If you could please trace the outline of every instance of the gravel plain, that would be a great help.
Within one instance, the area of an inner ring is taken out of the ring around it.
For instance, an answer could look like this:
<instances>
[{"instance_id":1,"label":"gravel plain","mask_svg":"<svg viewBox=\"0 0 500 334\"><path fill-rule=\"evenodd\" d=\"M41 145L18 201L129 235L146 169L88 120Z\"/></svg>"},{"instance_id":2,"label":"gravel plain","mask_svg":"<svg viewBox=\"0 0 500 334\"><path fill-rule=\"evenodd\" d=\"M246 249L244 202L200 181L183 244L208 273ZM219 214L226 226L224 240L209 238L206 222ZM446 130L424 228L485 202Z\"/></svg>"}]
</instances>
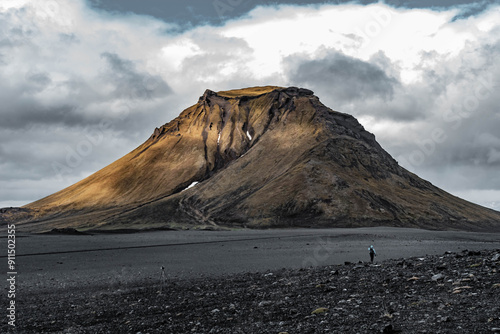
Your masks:
<instances>
[{"instance_id":1,"label":"gravel plain","mask_svg":"<svg viewBox=\"0 0 500 334\"><path fill-rule=\"evenodd\" d=\"M18 283L16 301L18 308L16 333L62 332L71 333L354 333L394 332L417 333L493 332L500 327L498 259L493 259L500 251L500 233L444 232L379 227L381 228L212 231L160 231L125 234L67 235L17 235ZM377 256L373 265L368 263L368 248L372 243L376 248ZM4 321L1 328L2 333L11 330Z\"/></svg>"}]
</instances>

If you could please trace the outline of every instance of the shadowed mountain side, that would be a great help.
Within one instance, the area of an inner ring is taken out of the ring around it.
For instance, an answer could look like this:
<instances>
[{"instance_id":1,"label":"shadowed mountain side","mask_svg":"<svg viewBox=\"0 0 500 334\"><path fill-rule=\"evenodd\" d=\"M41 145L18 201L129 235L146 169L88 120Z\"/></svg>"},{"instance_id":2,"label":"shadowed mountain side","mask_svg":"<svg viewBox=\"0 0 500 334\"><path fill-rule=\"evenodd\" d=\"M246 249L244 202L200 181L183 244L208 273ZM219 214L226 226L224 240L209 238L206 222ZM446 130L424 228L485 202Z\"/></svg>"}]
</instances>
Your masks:
<instances>
[{"instance_id":1,"label":"shadowed mountain side","mask_svg":"<svg viewBox=\"0 0 500 334\"><path fill-rule=\"evenodd\" d=\"M57 193L23 207L23 216L11 213L2 215L6 221L18 220L20 228L36 231L65 227L84 229L135 229L159 227L179 228L196 225L213 228L228 227L250 227L257 228L303 226L319 227L368 226L386 225L438 229L490 230L500 229L500 213L454 197L402 168L352 116L334 111L326 107L308 89L273 87L269 86L215 93L208 89L195 105L183 111L177 118L155 130L147 141L132 152L87 178Z\"/></svg>"}]
</instances>

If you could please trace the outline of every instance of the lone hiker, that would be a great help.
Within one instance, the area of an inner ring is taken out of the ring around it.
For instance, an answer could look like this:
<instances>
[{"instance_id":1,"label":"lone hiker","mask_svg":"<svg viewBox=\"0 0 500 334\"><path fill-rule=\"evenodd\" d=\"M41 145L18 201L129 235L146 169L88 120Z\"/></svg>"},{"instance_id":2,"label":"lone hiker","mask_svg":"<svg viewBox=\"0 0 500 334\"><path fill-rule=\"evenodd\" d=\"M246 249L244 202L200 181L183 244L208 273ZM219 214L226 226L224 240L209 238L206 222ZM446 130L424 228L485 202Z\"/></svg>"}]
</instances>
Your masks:
<instances>
[{"instance_id":1,"label":"lone hiker","mask_svg":"<svg viewBox=\"0 0 500 334\"><path fill-rule=\"evenodd\" d=\"M371 248L368 248L370 256L371 263L373 263L374 257L375 255L376 257L376 252L372 244L370 247Z\"/></svg>"}]
</instances>

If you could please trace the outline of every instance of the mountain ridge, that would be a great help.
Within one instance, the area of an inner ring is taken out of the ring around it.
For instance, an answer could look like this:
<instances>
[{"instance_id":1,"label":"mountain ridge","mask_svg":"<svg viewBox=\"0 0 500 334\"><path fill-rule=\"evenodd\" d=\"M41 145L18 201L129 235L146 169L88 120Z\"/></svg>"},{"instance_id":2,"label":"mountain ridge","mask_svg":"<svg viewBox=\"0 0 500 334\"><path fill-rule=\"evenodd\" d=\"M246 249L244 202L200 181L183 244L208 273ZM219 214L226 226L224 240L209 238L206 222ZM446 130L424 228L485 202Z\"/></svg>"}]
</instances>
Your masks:
<instances>
[{"instance_id":1,"label":"mountain ridge","mask_svg":"<svg viewBox=\"0 0 500 334\"><path fill-rule=\"evenodd\" d=\"M495 229L500 227L500 213L456 198L404 169L377 143L374 135L366 131L358 121L350 115L334 111L322 104L311 90L294 87L265 86L217 92L207 89L197 102L171 121L155 129L146 141L128 154L81 181L54 194L22 207L30 212L27 219L25 210L19 220L21 228L37 231L65 227L84 229L107 229L204 226L211 228L326 226L332 227L389 225L438 229Z\"/></svg>"}]
</instances>

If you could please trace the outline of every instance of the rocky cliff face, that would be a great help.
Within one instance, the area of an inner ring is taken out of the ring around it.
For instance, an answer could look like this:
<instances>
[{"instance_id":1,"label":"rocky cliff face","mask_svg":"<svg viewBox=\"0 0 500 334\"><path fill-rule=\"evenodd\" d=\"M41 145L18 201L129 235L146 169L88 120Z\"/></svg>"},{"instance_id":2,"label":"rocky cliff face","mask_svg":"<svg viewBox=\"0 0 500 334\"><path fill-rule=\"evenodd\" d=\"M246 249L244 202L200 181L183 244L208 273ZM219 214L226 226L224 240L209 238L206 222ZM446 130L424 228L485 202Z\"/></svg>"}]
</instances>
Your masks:
<instances>
[{"instance_id":1,"label":"rocky cliff face","mask_svg":"<svg viewBox=\"0 0 500 334\"><path fill-rule=\"evenodd\" d=\"M156 129L148 140L132 152L87 178L57 193L30 204L25 208L31 212L30 218L19 218L21 228L38 231L58 227L73 227L83 229L101 229L199 226L220 227L252 227L257 228L303 226L370 226L383 225L420 227L438 229L500 229L500 213L473 204L450 195L402 168L352 116L333 111L322 104L312 91L295 87L285 88L267 86L221 92L206 91L196 104L186 109L174 120Z\"/></svg>"}]
</instances>

